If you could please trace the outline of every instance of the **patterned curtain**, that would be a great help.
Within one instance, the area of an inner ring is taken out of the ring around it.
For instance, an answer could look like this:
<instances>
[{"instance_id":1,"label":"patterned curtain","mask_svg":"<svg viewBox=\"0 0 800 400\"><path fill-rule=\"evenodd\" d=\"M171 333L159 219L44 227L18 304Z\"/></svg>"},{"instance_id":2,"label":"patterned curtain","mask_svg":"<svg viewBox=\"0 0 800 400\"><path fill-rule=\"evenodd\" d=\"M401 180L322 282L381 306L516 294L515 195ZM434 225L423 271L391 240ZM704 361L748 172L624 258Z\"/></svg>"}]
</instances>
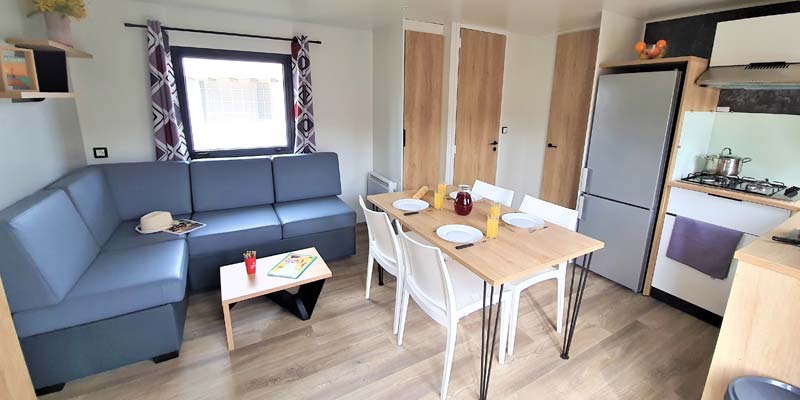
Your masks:
<instances>
[{"instance_id":1,"label":"patterned curtain","mask_svg":"<svg viewBox=\"0 0 800 400\"><path fill-rule=\"evenodd\" d=\"M149 20L147 24L148 56L150 75L152 106L152 118L155 141L156 157L158 161L188 160L189 156L180 111L167 33L162 28L160 22Z\"/></svg>"},{"instance_id":2,"label":"patterned curtain","mask_svg":"<svg viewBox=\"0 0 800 400\"><path fill-rule=\"evenodd\" d=\"M310 60L308 38L305 36L295 36L291 44L292 58L292 66L294 93L295 129L295 134L294 153L311 153L316 152L312 86L310 68L311 64Z\"/></svg>"}]
</instances>

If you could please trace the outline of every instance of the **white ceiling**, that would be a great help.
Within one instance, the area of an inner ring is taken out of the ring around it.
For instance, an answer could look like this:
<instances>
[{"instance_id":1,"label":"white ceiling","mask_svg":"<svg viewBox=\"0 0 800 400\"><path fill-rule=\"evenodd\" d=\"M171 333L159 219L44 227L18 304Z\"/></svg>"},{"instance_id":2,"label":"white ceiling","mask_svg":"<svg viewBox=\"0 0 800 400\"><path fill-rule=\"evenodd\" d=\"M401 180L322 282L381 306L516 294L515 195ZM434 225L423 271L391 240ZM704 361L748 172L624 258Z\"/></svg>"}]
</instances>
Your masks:
<instances>
[{"instance_id":1,"label":"white ceiling","mask_svg":"<svg viewBox=\"0 0 800 400\"><path fill-rule=\"evenodd\" d=\"M706 0L268 0L149 0L139 0L146 2L206 9L362 29L368 29L385 24L393 19L401 16L424 21L445 23L451 20L518 33L537 35L597 26L601 10L605 9L647 21L704 12L721 10L781 1Z\"/></svg>"}]
</instances>

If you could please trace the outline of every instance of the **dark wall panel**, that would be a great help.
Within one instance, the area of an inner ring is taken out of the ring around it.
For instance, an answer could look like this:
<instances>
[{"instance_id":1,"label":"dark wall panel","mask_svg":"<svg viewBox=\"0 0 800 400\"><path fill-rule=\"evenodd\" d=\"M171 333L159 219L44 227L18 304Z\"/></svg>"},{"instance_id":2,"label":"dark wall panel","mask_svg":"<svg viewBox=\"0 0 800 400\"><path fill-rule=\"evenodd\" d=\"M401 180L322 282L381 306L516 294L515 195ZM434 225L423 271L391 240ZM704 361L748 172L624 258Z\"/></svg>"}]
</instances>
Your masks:
<instances>
[{"instance_id":1,"label":"dark wall panel","mask_svg":"<svg viewBox=\"0 0 800 400\"><path fill-rule=\"evenodd\" d=\"M800 12L800 1L788 2L706 14L676 19L647 23L645 33L645 42L653 43L660 39L666 39L669 43L668 56L683 56L692 55L710 59L716 30L716 24L719 22L787 13ZM731 107L731 111L742 112L790 114L800 114L800 90L721 90L719 105ZM776 40L786 40L786 38L776 38Z\"/></svg>"}]
</instances>

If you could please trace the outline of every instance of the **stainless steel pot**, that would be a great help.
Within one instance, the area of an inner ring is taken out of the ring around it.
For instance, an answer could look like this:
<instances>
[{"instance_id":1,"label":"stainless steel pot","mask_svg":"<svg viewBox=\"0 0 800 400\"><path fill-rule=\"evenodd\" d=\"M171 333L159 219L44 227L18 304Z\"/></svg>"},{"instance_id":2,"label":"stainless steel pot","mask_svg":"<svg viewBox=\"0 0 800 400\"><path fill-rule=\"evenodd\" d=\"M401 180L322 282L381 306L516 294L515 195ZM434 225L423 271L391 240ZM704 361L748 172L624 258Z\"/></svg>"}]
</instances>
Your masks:
<instances>
[{"instance_id":1,"label":"stainless steel pot","mask_svg":"<svg viewBox=\"0 0 800 400\"><path fill-rule=\"evenodd\" d=\"M706 163L704 172L725 176L736 176L740 175L744 163L745 164L753 160L747 157L743 158L732 154L731 148L726 147L718 154L709 154L705 156Z\"/></svg>"}]
</instances>

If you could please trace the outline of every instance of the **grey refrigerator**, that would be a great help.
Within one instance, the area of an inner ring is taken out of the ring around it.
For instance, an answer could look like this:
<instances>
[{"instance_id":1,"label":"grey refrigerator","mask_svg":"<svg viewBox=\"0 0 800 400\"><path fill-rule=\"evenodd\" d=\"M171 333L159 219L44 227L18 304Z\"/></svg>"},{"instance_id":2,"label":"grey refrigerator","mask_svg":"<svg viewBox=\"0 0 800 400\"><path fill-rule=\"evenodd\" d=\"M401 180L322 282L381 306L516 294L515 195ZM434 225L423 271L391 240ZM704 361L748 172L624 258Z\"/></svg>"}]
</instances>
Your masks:
<instances>
[{"instance_id":1,"label":"grey refrigerator","mask_svg":"<svg viewBox=\"0 0 800 400\"><path fill-rule=\"evenodd\" d=\"M603 75L599 77L593 117L579 200L580 217L578 231L605 243L605 248L594 255L591 267L592 271L635 291L641 291L648 258L667 165L682 75L679 70Z\"/></svg>"}]
</instances>

